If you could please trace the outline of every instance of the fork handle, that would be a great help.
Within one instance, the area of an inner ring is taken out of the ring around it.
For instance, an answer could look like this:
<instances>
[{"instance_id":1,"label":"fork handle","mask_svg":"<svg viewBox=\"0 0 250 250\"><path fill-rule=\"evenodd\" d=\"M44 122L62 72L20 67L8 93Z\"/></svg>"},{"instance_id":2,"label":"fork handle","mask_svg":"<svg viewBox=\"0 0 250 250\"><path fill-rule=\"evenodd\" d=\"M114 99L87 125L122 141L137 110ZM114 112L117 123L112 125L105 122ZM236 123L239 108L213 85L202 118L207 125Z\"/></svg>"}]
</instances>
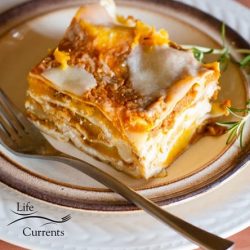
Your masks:
<instances>
[{"instance_id":1,"label":"fork handle","mask_svg":"<svg viewBox=\"0 0 250 250\"><path fill-rule=\"evenodd\" d=\"M164 210L156 204L148 199L142 196L129 187L124 183L98 168L92 165L78 159L65 154L61 154L60 156L52 156L48 159L59 161L67 164L89 176L101 183L115 192L118 193L129 201L153 216L159 220L163 222L182 235L186 238L190 240L198 245L203 248L208 249L220 250L229 249L233 248L234 243L226 239L217 236L201 229L175 216Z\"/></svg>"}]
</instances>

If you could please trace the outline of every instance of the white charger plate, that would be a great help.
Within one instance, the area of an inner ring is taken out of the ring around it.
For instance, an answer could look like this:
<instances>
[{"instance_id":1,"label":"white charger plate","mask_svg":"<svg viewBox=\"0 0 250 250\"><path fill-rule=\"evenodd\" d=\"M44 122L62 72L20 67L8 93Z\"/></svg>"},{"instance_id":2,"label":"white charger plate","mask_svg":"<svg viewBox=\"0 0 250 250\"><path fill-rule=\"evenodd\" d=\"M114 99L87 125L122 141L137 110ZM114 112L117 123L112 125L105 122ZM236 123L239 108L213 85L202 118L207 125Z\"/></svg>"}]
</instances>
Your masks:
<instances>
[{"instance_id":1,"label":"white charger plate","mask_svg":"<svg viewBox=\"0 0 250 250\"><path fill-rule=\"evenodd\" d=\"M26 247L33 248L39 246L45 249L58 249L62 247L76 249L177 249L190 246L187 242L182 240L173 232L157 222L153 219L141 212L118 213L84 212L59 207L27 197L25 198L16 191L13 191L1 184L1 195L3 207L3 225L8 224L12 218L9 211L18 199L31 201L39 208L39 212L56 216L64 214L68 209L72 215L73 219L68 223L63 225L63 229L67 232L67 237L55 242L55 238L39 238L39 240L32 238L29 239L21 237L20 230L25 224L21 224L16 229L12 228L1 227L0 231L4 239L9 240L13 242L14 236L17 240L13 243L20 243ZM242 168L241 172L234 178L218 189L215 189L196 199L182 204L175 205L169 208L170 211L209 230L213 229L215 233L227 235L241 229L249 223L249 215L247 208L249 205L249 193L248 184L246 176L248 175L247 168ZM232 10L238 9L245 13L237 4L227 4L229 12L231 5ZM241 210L240 216L232 216L236 213L236 208ZM202 1L207 3L208 9L211 9L211 1ZM36 227L36 223L32 226Z\"/></svg>"},{"instance_id":2,"label":"white charger plate","mask_svg":"<svg viewBox=\"0 0 250 250\"><path fill-rule=\"evenodd\" d=\"M79 4L93 3L87 0L76 0L72 1L64 0L53 3L41 0L37 0L5 13L0 16L0 53L2 57L0 61L0 68L2 69L0 86L21 109L23 109L27 84L27 72L47 54L47 49L55 47L74 15ZM168 204L189 198L206 191L225 180L242 166L245 161L250 150L250 143L248 148L241 150L238 144L226 145L227 135L217 137L206 136L190 146L167 170L167 176L160 178L153 178L149 180L137 180L112 168L108 165L97 161L77 149L70 144L60 142L47 137L55 147L64 152L85 160L102 169L124 182L131 187L137 190L143 195L161 204ZM94 210L129 210L135 208L122 198L94 180L83 174L60 163L15 156L8 151L0 148L6 159L0 159L0 180L13 187L32 196L57 204L78 208ZM132 15L159 28L167 28L171 38L181 44L196 44L211 47L219 47L221 42L220 31L221 23L206 14L179 3L161 1L157 4L147 0L133 1L118 1L118 12L125 15ZM250 87L244 74L236 64L231 63L221 79L221 89L219 97L221 100L230 99L235 107L243 107L249 94ZM236 32L227 27L227 43L233 56L239 60L240 56L234 47L250 47ZM246 126L244 137L246 145L250 140L250 126Z\"/></svg>"}]
</instances>

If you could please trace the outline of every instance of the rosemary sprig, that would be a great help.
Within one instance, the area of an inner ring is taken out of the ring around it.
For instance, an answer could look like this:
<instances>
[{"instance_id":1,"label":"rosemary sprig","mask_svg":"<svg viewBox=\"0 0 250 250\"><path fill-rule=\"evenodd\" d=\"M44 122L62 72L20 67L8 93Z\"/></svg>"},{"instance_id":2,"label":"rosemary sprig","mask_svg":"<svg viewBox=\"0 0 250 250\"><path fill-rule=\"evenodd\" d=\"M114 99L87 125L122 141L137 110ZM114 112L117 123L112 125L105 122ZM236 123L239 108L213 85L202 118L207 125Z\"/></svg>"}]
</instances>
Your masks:
<instances>
[{"instance_id":1,"label":"rosemary sprig","mask_svg":"<svg viewBox=\"0 0 250 250\"><path fill-rule=\"evenodd\" d=\"M250 100L248 100L246 104L246 108L240 109L231 107L227 109L233 116L238 118L240 120L236 121L222 122L217 122L216 124L227 128L229 135L227 139L227 144L231 143L232 141L238 137L239 137L240 141L240 147L243 148L243 138L244 128L247 121L250 117ZM237 114L240 113L246 113L246 115L244 116Z\"/></svg>"},{"instance_id":2,"label":"rosemary sprig","mask_svg":"<svg viewBox=\"0 0 250 250\"><path fill-rule=\"evenodd\" d=\"M201 51L202 52L207 52L211 50L212 50L211 54L220 55L224 53L223 49L217 49L211 48L200 46L195 46L194 48L194 45L180 45L185 49L191 49L191 50L195 48L196 49ZM250 50L246 49L235 49L236 52L243 54L250 54Z\"/></svg>"},{"instance_id":3,"label":"rosemary sprig","mask_svg":"<svg viewBox=\"0 0 250 250\"><path fill-rule=\"evenodd\" d=\"M186 45L182 45L183 48L187 49L191 49L193 53L195 58L199 61L202 62L206 54L212 54L219 55L218 61L220 62L220 66L221 70L225 71L227 68L228 64L232 58L231 59L230 51L226 44L226 33L225 24L223 23L221 28L221 32L222 48L220 49L209 48L200 46ZM245 67L249 65L250 65L250 50L248 49L236 49L237 52L242 54L246 54L246 56L239 62L238 62L241 67Z\"/></svg>"},{"instance_id":4,"label":"rosemary sprig","mask_svg":"<svg viewBox=\"0 0 250 250\"><path fill-rule=\"evenodd\" d=\"M221 32L221 36L223 48L221 54L220 58L218 60L220 63L220 67L222 71L223 69L223 71L227 69L229 61L230 61L230 55L228 47L226 45L226 32L225 25L226 24L222 23Z\"/></svg>"},{"instance_id":5,"label":"rosemary sprig","mask_svg":"<svg viewBox=\"0 0 250 250\"><path fill-rule=\"evenodd\" d=\"M227 144L231 143L235 138L239 137L241 149L243 146L243 137L244 129L246 122L250 117L250 98L246 104L246 108L242 109L231 107L227 109L233 116L238 118L238 121L222 122L217 122L216 124L227 128L229 135L227 139ZM231 56L230 51L226 43L226 33L225 24L223 23L221 28L221 32L222 48L220 49L216 49L199 46L187 45L182 45L183 48L192 50L194 56L198 61L202 62L206 54L210 54L219 55L218 61L220 62L220 67L224 72L227 68L229 62L234 59ZM236 49L237 53L245 54L245 57L241 61L237 62L241 67L245 67L250 65L250 49ZM239 113L245 113L245 116L240 115Z\"/></svg>"}]
</instances>

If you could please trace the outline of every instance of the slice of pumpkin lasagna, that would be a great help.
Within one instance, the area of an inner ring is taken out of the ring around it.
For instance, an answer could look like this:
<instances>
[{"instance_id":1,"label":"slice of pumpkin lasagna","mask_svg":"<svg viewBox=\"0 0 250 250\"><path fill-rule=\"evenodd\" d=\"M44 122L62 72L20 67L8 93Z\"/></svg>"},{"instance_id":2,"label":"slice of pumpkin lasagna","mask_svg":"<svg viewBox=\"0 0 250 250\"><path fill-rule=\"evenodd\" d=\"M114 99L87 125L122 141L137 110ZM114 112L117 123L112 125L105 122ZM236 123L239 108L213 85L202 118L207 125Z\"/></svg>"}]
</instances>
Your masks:
<instances>
[{"instance_id":1,"label":"slice of pumpkin lasagna","mask_svg":"<svg viewBox=\"0 0 250 250\"><path fill-rule=\"evenodd\" d=\"M85 152L101 160L109 163L118 169L138 178L147 178L161 174L187 146L194 135L208 117L212 107L211 103L219 90L218 79L220 75L218 63L202 64L195 59L191 51L185 50L170 40L165 30L157 30L132 17L125 18L111 15L108 10L100 5L89 5L79 9L58 46L35 67L31 71L28 76L29 86L27 93L26 108L28 116L35 125L43 131L63 141L69 141Z\"/></svg>"}]
</instances>

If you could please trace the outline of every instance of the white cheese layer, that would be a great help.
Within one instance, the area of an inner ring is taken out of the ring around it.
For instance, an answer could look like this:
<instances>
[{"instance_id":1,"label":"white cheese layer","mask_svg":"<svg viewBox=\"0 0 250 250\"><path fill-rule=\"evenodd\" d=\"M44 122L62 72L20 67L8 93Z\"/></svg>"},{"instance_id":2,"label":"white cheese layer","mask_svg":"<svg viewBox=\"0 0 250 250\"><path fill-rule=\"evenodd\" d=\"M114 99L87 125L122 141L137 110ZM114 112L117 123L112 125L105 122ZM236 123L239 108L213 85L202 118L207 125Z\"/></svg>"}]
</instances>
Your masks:
<instances>
[{"instance_id":1,"label":"white cheese layer","mask_svg":"<svg viewBox=\"0 0 250 250\"><path fill-rule=\"evenodd\" d=\"M145 167L145 174L146 178L154 175L160 172L165 165L165 161L174 146L179 138L182 134L185 129L190 128L194 126L198 127L204 120L208 118L208 115L211 110L211 105L209 101L218 87L216 82L214 82L205 87L205 89L201 89L198 94L191 107L186 110L182 112L176 117L175 122L172 128L166 133L162 130L161 130L154 134L149 135L148 133L132 133L128 136L130 140L134 145L137 149L137 153L142 160ZM203 84L199 87L203 88Z\"/></svg>"},{"instance_id":2,"label":"white cheese layer","mask_svg":"<svg viewBox=\"0 0 250 250\"><path fill-rule=\"evenodd\" d=\"M28 92L30 97L43 107L42 113L40 109L33 104L26 102L25 105L26 109L37 116L41 119L48 119L46 113L53 114L53 108L50 103L52 103L57 106L62 107L69 110L73 113L77 114L81 117L83 117L93 124L101 129L105 136L105 138L108 142L108 144L96 138L97 139L92 141L105 144L108 147L116 147L121 158L125 162L130 164L133 162L133 158L131 149L127 142L118 137L114 135L110 129L100 118L93 116L87 116L83 110L79 109L73 105L71 105L70 101L67 102L57 101L47 97L48 96L38 96L32 93L33 92ZM88 139L87 135L84 136ZM67 122L65 119L65 125Z\"/></svg>"},{"instance_id":3,"label":"white cheese layer","mask_svg":"<svg viewBox=\"0 0 250 250\"><path fill-rule=\"evenodd\" d=\"M174 82L184 75L196 75L200 64L194 57L191 51L182 51L172 48L165 46L156 46L152 48L144 48L141 46L136 46L132 51L128 57L127 62L129 69L130 75L130 79L132 83L133 88L143 96L154 96L159 95L161 91L166 89Z\"/></svg>"},{"instance_id":4,"label":"white cheese layer","mask_svg":"<svg viewBox=\"0 0 250 250\"><path fill-rule=\"evenodd\" d=\"M81 19L85 21L94 25L107 25L105 26L113 25L113 19L108 10L100 5L98 4L93 5L85 6L84 11L81 15Z\"/></svg>"},{"instance_id":5,"label":"white cheese layer","mask_svg":"<svg viewBox=\"0 0 250 250\"><path fill-rule=\"evenodd\" d=\"M116 6L114 0L100 0L100 5L103 6L113 20L114 22L116 19Z\"/></svg>"},{"instance_id":6,"label":"white cheese layer","mask_svg":"<svg viewBox=\"0 0 250 250\"><path fill-rule=\"evenodd\" d=\"M122 26L128 26L128 24L125 24L118 21L117 14L116 5L114 0L100 0L98 4L93 4L85 6L81 14L80 18L84 21L85 21L94 25L109 26L115 26L113 25ZM133 25L131 26L134 26L134 24L132 21Z\"/></svg>"},{"instance_id":7,"label":"white cheese layer","mask_svg":"<svg viewBox=\"0 0 250 250\"><path fill-rule=\"evenodd\" d=\"M42 73L42 75L56 86L57 86L59 90L66 91L67 91L74 94L79 96L90 90L96 86L97 84L95 79L93 75L85 70L85 69L77 67L68 66L65 70L63 70L59 68L54 68L47 70L46 71Z\"/></svg>"},{"instance_id":8,"label":"white cheese layer","mask_svg":"<svg viewBox=\"0 0 250 250\"><path fill-rule=\"evenodd\" d=\"M174 127L166 134L162 132L162 131L158 133L156 137L149 139L145 144L145 145L141 151L141 153L144 159L145 171L146 178L160 172L163 166L165 161L172 149L175 145L177 140L181 137L184 130L191 127L195 125L197 128L201 124L204 119L205 115L211 110L211 105L208 100L204 99L196 104L191 108L182 113L176 120Z\"/></svg>"}]
</instances>

